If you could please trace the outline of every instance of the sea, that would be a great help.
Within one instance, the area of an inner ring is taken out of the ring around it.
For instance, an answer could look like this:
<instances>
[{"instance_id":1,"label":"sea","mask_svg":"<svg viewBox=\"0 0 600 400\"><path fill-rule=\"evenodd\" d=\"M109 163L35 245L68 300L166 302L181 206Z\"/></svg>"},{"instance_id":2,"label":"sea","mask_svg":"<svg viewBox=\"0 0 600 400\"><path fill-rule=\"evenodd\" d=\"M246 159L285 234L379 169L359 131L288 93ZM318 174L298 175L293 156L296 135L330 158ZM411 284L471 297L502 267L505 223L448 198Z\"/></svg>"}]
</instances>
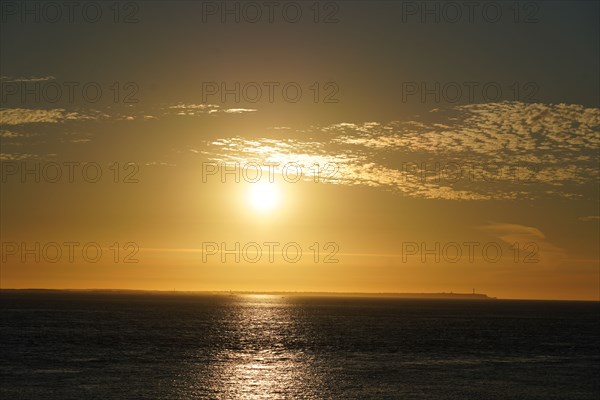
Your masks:
<instances>
[{"instance_id":1,"label":"sea","mask_svg":"<svg viewBox=\"0 0 600 400\"><path fill-rule=\"evenodd\" d=\"M329 295L249 294L208 294L171 292L24 291L2 290L0 294L0 399L436 399L600 399L600 302L430 299L410 299Z\"/></svg>"}]
</instances>

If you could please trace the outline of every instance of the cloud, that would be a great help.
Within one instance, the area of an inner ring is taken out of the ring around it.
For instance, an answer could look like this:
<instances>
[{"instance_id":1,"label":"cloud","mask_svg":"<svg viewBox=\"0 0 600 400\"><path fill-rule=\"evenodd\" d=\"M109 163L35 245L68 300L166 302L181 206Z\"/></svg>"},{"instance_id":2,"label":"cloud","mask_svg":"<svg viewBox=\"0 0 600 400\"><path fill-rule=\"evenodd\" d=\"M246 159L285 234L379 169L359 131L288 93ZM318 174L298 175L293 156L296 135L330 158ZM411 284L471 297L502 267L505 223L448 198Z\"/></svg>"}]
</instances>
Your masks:
<instances>
[{"instance_id":1,"label":"cloud","mask_svg":"<svg viewBox=\"0 0 600 400\"><path fill-rule=\"evenodd\" d=\"M448 186L425 182L413 178L404 172L370 161L367 157L347 151L340 151L334 152L328 149L326 144L318 142L304 142L292 139L267 139L249 140L241 138L219 139L210 143L208 151L200 153L209 155L210 160L224 163L255 164L261 166L266 170L269 165L275 165L274 172L281 174L286 166L299 167L303 170L303 179L309 181L317 179L330 184L359 185L373 187L391 187L411 197L417 197L456 200L485 200L490 198L486 195L479 194L468 190L456 190Z\"/></svg>"},{"instance_id":2,"label":"cloud","mask_svg":"<svg viewBox=\"0 0 600 400\"><path fill-rule=\"evenodd\" d=\"M105 115L105 117L115 119L113 120L120 121L135 121L139 120L146 121L156 120L159 118L157 117L152 115L148 115L134 114L130 113L124 114L115 113L111 116L107 115Z\"/></svg>"},{"instance_id":3,"label":"cloud","mask_svg":"<svg viewBox=\"0 0 600 400\"><path fill-rule=\"evenodd\" d=\"M411 119L390 121L341 122L323 126L313 126L300 130L286 125L267 128L265 137L249 139L240 136L228 137L210 141L189 151L216 161L230 162L279 163L278 172L287 164L296 163L307 169L319 164L321 181L330 184L364 186L394 191L405 196L418 198L471 201L548 198L560 197L574 199L589 196L597 185L600 142L600 109L573 104L531 104L516 102L503 102L449 107ZM108 119L115 120L142 120L150 123L158 117L169 115L191 116L254 113L256 109L234 108L225 109L215 104L181 103L147 110L132 107L124 113L111 110L111 116L94 110L36 109L12 108L0 109L0 123L5 127L0 134L7 142L14 143L28 124L41 123L57 124L72 121ZM83 143L89 138L71 138L73 143ZM309 175L305 179L315 179Z\"/></svg>"},{"instance_id":4,"label":"cloud","mask_svg":"<svg viewBox=\"0 0 600 400\"><path fill-rule=\"evenodd\" d=\"M15 78L7 76L1 76L0 80L4 82L37 82L54 80L57 79L53 76L35 77L34 76L28 77L21 77Z\"/></svg>"},{"instance_id":5,"label":"cloud","mask_svg":"<svg viewBox=\"0 0 600 400\"><path fill-rule=\"evenodd\" d=\"M228 109L222 110L223 112L231 114L239 114L244 113L255 112L258 110L254 109L235 108L231 108L233 109Z\"/></svg>"},{"instance_id":6,"label":"cloud","mask_svg":"<svg viewBox=\"0 0 600 400\"><path fill-rule=\"evenodd\" d=\"M192 109L207 110L220 108L220 106L219 105L207 104L185 104L182 103L168 107L171 109L186 109L184 110Z\"/></svg>"},{"instance_id":7,"label":"cloud","mask_svg":"<svg viewBox=\"0 0 600 400\"><path fill-rule=\"evenodd\" d=\"M151 161L153 162L148 162L143 165L148 166L159 166L174 167L177 165L175 164L163 162Z\"/></svg>"},{"instance_id":8,"label":"cloud","mask_svg":"<svg viewBox=\"0 0 600 400\"><path fill-rule=\"evenodd\" d=\"M536 228L517 224L492 222L484 226L480 227L481 230L498 238L511 246L513 252L519 251L512 256L518 257L519 262L540 263L545 265L558 263L567 258L567 254L566 250L549 242L543 232Z\"/></svg>"},{"instance_id":9,"label":"cloud","mask_svg":"<svg viewBox=\"0 0 600 400\"><path fill-rule=\"evenodd\" d=\"M434 153L461 153L467 151L491 157L502 162L501 156L508 153L522 161L530 161L530 151L543 150L550 155L562 155L564 151L579 152L586 149L595 150L600 147L600 109L566 104L551 105L514 102L503 102L460 106L447 110L451 113L444 123L416 121L395 121L385 124L371 122L360 124L341 123L327 127L323 130L340 135L335 140L341 143L353 144L382 149L403 149L413 151L426 151Z\"/></svg>"},{"instance_id":10,"label":"cloud","mask_svg":"<svg viewBox=\"0 0 600 400\"><path fill-rule=\"evenodd\" d=\"M87 143L91 141L91 139L83 138L79 138L81 139L72 139L67 142L74 143Z\"/></svg>"},{"instance_id":11,"label":"cloud","mask_svg":"<svg viewBox=\"0 0 600 400\"><path fill-rule=\"evenodd\" d=\"M600 221L600 216L596 215L591 215L593 216L583 216L578 218L578 220L586 222L595 221Z\"/></svg>"},{"instance_id":12,"label":"cloud","mask_svg":"<svg viewBox=\"0 0 600 400\"><path fill-rule=\"evenodd\" d=\"M10 139L22 137L27 136L24 134L15 132L8 130L0 130L0 138L5 138Z\"/></svg>"},{"instance_id":13,"label":"cloud","mask_svg":"<svg viewBox=\"0 0 600 400\"><path fill-rule=\"evenodd\" d=\"M437 111L426 119L383 122L342 122L326 126L312 127L305 135L319 140L283 139L230 137L207 143L207 153L213 160L243 162L291 162L308 166L317 163L321 165L329 163L337 166L336 175L324 179L327 183L389 188L412 197L455 200L530 199L546 196L572 198L584 196L587 188L596 183L599 175L597 166L600 143L600 110L579 105L555 105L511 102L459 106Z\"/></svg>"},{"instance_id":14,"label":"cloud","mask_svg":"<svg viewBox=\"0 0 600 400\"><path fill-rule=\"evenodd\" d=\"M255 109L235 108L225 109L221 109L220 105L208 104L186 104L180 103L180 104L169 106L166 110L174 110L176 115L183 116L198 116L207 114L210 115L218 113L235 114L250 113L258 111Z\"/></svg>"},{"instance_id":15,"label":"cloud","mask_svg":"<svg viewBox=\"0 0 600 400\"><path fill-rule=\"evenodd\" d=\"M39 158L35 155L26 153L0 153L0 160L3 161L19 161L29 159L35 159Z\"/></svg>"},{"instance_id":16,"label":"cloud","mask_svg":"<svg viewBox=\"0 0 600 400\"><path fill-rule=\"evenodd\" d=\"M71 120L92 120L97 118L97 116L83 114L78 112L71 111L67 111L64 109L36 109L14 108L7 108L3 109L0 109L0 125L18 125L36 123L60 123Z\"/></svg>"}]
</instances>

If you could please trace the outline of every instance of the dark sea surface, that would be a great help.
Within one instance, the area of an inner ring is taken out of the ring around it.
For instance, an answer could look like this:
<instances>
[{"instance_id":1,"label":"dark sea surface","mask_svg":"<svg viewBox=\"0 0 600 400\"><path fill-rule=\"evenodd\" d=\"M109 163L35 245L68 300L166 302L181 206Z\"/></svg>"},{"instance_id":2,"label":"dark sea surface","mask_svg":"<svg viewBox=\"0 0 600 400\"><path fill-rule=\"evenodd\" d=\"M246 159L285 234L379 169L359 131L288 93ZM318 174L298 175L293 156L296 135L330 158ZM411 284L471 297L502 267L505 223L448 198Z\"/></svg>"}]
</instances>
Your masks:
<instances>
[{"instance_id":1,"label":"dark sea surface","mask_svg":"<svg viewBox=\"0 0 600 400\"><path fill-rule=\"evenodd\" d=\"M73 292L39 292L1 291L0 296L0 399L437 399L600 399L600 303L534 301L446 300L258 295L233 295Z\"/></svg>"}]
</instances>

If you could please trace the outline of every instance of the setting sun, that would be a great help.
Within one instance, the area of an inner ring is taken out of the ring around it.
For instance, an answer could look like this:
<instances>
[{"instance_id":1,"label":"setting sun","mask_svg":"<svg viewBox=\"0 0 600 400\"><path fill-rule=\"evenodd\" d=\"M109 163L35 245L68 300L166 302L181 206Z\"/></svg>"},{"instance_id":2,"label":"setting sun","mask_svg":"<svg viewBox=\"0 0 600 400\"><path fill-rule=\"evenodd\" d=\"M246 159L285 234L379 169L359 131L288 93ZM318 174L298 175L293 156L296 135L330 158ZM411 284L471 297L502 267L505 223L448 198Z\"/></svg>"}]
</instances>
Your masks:
<instances>
[{"instance_id":1,"label":"setting sun","mask_svg":"<svg viewBox=\"0 0 600 400\"><path fill-rule=\"evenodd\" d=\"M252 208L260 212L269 212L276 208L280 202L280 193L279 189L275 183L258 182L250 185L248 193L248 200Z\"/></svg>"}]
</instances>

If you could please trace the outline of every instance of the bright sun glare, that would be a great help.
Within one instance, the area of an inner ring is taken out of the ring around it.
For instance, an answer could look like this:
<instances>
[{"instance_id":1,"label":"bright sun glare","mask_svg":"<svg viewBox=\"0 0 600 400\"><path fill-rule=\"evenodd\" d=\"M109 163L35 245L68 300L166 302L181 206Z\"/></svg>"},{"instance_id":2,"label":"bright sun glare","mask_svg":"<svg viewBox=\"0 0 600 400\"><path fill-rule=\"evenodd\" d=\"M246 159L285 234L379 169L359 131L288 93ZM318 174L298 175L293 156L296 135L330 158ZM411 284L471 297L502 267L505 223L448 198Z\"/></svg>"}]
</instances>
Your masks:
<instances>
[{"instance_id":1,"label":"bright sun glare","mask_svg":"<svg viewBox=\"0 0 600 400\"><path fill-rule=\"evenodd\" d=\"M280 200L280 193L276 183L258 182L250 184L248 198L251 206L256 210L260 212L268 212L276 208Z\"/></svg>"}]
</instances>

